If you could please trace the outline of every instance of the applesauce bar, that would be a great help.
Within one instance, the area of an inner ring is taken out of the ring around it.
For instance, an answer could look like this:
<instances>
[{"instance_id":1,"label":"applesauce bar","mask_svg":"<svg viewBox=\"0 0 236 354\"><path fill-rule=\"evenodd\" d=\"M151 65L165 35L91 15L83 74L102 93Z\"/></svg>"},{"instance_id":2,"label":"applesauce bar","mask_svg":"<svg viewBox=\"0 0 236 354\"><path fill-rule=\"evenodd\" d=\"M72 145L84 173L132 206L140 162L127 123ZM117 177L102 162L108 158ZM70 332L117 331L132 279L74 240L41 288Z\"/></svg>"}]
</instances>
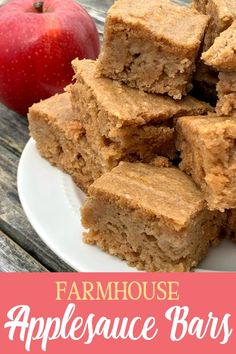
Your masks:
<instances>
[{"instance_id":1,"label":"applesauce bar","mask_svg":"<svg viewBox=\"0 0 236 354\"><path fill-rule=\"evenodd\" d=\"M218 240L224 214L207 210L203 196L191 179L177 168L156 167L148 164L121 162L118 167L103 175L89 187L89 197L82 208L82 224L90 230L83 236L86 243L95 244L105 251L127 261L129 265L134 266L141 270L152 271L187 271L196 266L205 256L210 245Z\"/></svg>"},{"instance_id":2,"label":"applesauce bar","mask_svg":"<svg viewBox=\"0 0 236 354\"><path fill-rule=\"evenodd\" d=\"M183 117L178 120L177 125L177 148L181 153L182 161L180 165L181 170L192 176L193 179L202 191L210 209L223 211L226 209L236 208L236 151L235 147L236 137L236 118L230 117L220 117L214 116L204 117Z\"/></svg>"},{"instance_id":3,"label":"applesauce bar","mask_svg":"<svg viewBox=\"0 0 236 354\"><path fill-rule=\"evenodd\" d=\"M209 66L219 71L223 71L230 72L236 71L236 57L235 53L236 43L236 22L235 20L228 29L221 33L219 37L217 37L214 43L207 51L202 54L202 60Z\"/></svg>"},{"instance_id":4,"label":"applesauce bar","mask_svg":"<svg viewBox=\"0 0 236 354\"><path fill-rule=\"evenodd\" d=\"M174 121L177 117L185 115L194 115L205 114L210 110L210 106L191 97L187 97L180 101L175 101L171 98L159 95L149 94L129 87L116 81L105 78L96 77L96 62L89 60L80 60L77 59L72 62L75 72L76 83L70 87L72 105L75 113L85 130L88 141L95 152L99 162L105 172L116 166L122 160L134 162L138 160L145 162L149 162L158 155L173 158L176 151L174 141Z\"/></svg>"},{"instance_id":5,"label":"applesauce bar","mask_svg":"<svg viewBox=\"0 0 236 354\"><path fill-rule=\"evenodd\" d=\"M213 70L202 62L199 62L197 66L196 71L194 74L193 81L193 86L194 84L193 91L190 93L195 97L206 102L208 102L213 106L215 106L217 102L218 97L217 96L217 85L219 80L218 77L218 72L217 72Z\"/></svg>"},{"instance_id":6,"label":"applesauce bar","mask_svg":"<svg viewBox=\"0 0 236 354\"><path fill-rule=\"evenodd\" d=\"M130 86L136 88L153 93L167 94L175 99L180 99L190 91L192 87L191 82L193 73L195 69L195 63L209 18L195 10L187 7L178 5L168 0L118 0L109 10L105 25L103 49L98 60L98 74L113 79L121 81Z\"/></svg>"},{"instance_id":7,"label":"applesauce bar","mask_svg":"<svg viewBox=\"0 0 236 354\"><path fill-rule=\"evenodd\" d=\"M87 191L88 186L100 175L100 168L96 161L96 156L90 148L83 129L78 119L75 119L72 110L70 98L68 93L62 93L54 96L50 98L35 104L29 110L28 118L30 134L35 139L38 150L42 156L46 159L53 165L71 175L74 181L82 190Z\"/></svg>"}]
</instances>

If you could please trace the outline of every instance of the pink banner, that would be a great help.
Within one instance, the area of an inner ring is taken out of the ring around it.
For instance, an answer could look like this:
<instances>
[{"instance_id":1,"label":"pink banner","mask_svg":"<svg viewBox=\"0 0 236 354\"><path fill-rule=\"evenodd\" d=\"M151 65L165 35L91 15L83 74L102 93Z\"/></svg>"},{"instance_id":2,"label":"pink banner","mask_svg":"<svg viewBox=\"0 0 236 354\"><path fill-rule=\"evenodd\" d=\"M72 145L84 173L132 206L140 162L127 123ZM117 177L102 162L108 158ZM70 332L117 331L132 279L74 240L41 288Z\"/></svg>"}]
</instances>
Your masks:
<instances>
[{"instance_id":1,"label":"pink banner","mask_svg":"<svg viewBox=\"0 0 236 354\"><path fill-rule=\"evenodd\" d=\"M103 273L55 273L51 274L43 273L1 273L0 330L0 353L52 353L56 354L65 353L113 353L159 353L163 354L174 353L234 353L236 346L236 309L235 305L236 273L184 273L173 274L153 273Z\"/></svg>"}]
</instances>

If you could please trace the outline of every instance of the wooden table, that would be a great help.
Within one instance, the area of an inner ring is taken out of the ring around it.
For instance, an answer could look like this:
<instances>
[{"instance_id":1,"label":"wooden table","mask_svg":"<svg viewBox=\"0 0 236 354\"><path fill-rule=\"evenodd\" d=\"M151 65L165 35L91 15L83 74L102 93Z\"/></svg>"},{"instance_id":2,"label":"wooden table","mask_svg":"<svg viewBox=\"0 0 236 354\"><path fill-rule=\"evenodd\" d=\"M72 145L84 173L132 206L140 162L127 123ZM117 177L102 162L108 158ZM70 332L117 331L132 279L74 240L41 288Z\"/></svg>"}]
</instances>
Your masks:
<instances>
[{"instance_id":1,"label":"wooden table","mask_svg":"<svg viewBox=\"0 0 236 354\"><path fill-rule=\"evenodd\" d=\"M18 197L16 181L18 163L23 149L29 138L28 127L26 118L22 117L6 108L6 107L0 104L0 271L9 272L19 271L42 272L46 271L61 272L74 271L54 254L41 240L32 228L27 219L22 208ZM100 35L102 36L105 15L107 10L113 2L113 0L81 0L80 2L88 11L95 20L99 30ZM0 0L0 6L4 1Z\"/></svg>"},{"instance_id":2,"label":"wooden table","mask_svg":"<svg viewBox=\"0 0 236 354\"><path fill-rule=\"evenodd\" d=\"M8 272L15 271L22 271L39 272L44 271L65 272L73 270L54 254L41 240L32 228L25 216L18 197L16 181L17 169L20 157L23 149L29 137L27 121L25 117L21 117L0 104L0 271ZM80 0L79 2L84 6L95 20L102 39L104 20L107 10L115 0ZM0 0L0 7L5 1L7 0ZM190 2L190 0L182 0L182 2ZM180 3L181 0L174 0Z\"/></svg>"}]
</instances>

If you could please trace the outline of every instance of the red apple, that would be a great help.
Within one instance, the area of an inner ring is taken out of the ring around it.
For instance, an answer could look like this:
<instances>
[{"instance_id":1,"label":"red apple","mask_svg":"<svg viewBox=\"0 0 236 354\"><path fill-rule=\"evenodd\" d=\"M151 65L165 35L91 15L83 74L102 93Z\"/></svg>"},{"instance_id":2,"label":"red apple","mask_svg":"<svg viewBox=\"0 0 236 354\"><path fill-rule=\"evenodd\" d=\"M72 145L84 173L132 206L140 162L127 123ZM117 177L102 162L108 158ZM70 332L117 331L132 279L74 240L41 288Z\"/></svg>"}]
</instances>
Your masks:
<instances>
[{"instance_id":1,"label":"red apple","mask_svg":"<svg viewBox=\"0 0 236 354\"><path fill-rule=\"evenodd\" d=\"M71 60L78 56L81 59L85 58L96 59L99 53L100 46L98 33L94 22L85 10L75 0L47 0L35 2L34 0L13 0L0 7L0 102L21 114L25 115L28 109L33 103L51 96L57 92L62 92L64 87L71 82L73 75L73 71L71 65Z\"/></svg>"}]
</instances>

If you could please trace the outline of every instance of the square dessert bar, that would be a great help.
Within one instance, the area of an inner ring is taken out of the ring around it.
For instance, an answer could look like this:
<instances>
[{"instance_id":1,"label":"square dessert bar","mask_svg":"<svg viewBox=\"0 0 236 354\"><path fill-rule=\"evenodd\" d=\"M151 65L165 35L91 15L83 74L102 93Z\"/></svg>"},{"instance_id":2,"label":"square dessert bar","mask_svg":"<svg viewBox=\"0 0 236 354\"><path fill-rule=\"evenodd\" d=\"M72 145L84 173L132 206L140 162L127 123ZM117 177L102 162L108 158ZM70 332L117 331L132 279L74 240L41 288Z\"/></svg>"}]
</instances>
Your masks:
<instances>
[{"instance_id":1,"label":"square dessert bar","mask_svg":"<svg viewBox=\"0 0 236 354\"><path fill-rule=\"evenodd\" d=\"M217 86L218 96L219 99L216 107L216 111L218 115L231 116L235 116L236 118L236 69L235 72L220 72L219 77L219 81Z\"/></svg>"},{"instance_id":2,"label":"square dessert bar","mask_svg":"<svg viewBox=\"0 0 236 354\"><path fill-rule=\"evenodd\" d=\"M166 94L176 99L180 99L189 92L192 87L191 82L193 72L195 69L195 62L200 46L209 18L193 9L175 4L168 0L117 0L108 13L105 25L103 50L98 61L98 74L121 81L132 87L138 88L148 92Z\"/></svg>"},{"instance_id":3,"label":"square dessert bar","mask_svg":"<svg viewBox=\"0 0 236 354\"><path fill-rule=\"evenodd\" d=\"M207 28L204 40L204 44L203 49L205 51L209 49L214 42L215 39L233 23L234 19L236 19L236 2L231 0L194 0L193 5L197 10L204 14L208 15L210 18L209 24Z\"/></svg>"},{"instance_id":4,"label":"square dessert bar","mask_svg":"<svg viewBox=\"0 0 236 354\"><path fill-rule=\"evenodd\" d=\"M208 207L212 210L216 209L222 211L226 209L236 208L236 118L230 117L224 117L211 116L207 117L183 117L178 120L177 125L177 148L181 153L182 160L180 167L183 171L192 176L193 179L201 189L208 203Z\"/></svg>"},{"instance_id":5,"label":"square dessert bar","mask_svg":"<svg viewBox=\"0 0 236 354\"><path fill-rule=\"evenodd\" d=\"M193 0L193 4L192 2L193 8L202 13L206 14L206 8L208 1L209 0Z\"/></svg>"},{"instance_id":6,"label":"square dessert bar","mask_svg":"<svg viewBox=\"0 0 236 354\"><path fill-rule=\"evenodd\" d=\"M70 87L72 104L76 115L78 116L86 132L87 138L91 146L96 153L97 159L105 172L118 165L121 160L132 161L138 160L148 162L158 155L171 158L175 156L174 131L174 122L175 118L185 115L196 115L208 113L210 106L191 97L187 97L180 101L174 101L173 99L159 95L149 94L129 87L116 81L105 78L96 77L96 62L88 60L84 60L80 61L77 59L72 62L75 71L76 83Z\"/></svg>"},{"instance_id":7,"label":"square dessert bar","mask_svg":"<svg viewBox=\"0 0 236 354\"><path fill-rule=\"evenodd\" d=\"M140 270L153 271L187 271L196 266L206 254L209 246L218 239L223 214L207 210L202 194L189 177L176 168L160 168L147 164L121 162L118 166L95 181L89 188L89 197L82 208L82 222L85 227L90 229L84 236L84 241L91 244L95 244L105 251L126 260L130 266L135 266Z\"/></svg>"},{"instance_id":8,"label":"square dessert bar","mask_svg":"<svg viewBox=\"0 0 236 354\"><path fill-rule=\"evenodd\" d=\"M82 189L86 191L88 187L100 174L99 165L97 167L96 156L91 150L88 144L82 127L78 119L75 119L72 110L70 99L68 93L64 93L50 98L35 104L30 108L28 116L30 133L35 140L40 154L52 164L71 175L75 183Z\"/></svg>"}]
</instances>

